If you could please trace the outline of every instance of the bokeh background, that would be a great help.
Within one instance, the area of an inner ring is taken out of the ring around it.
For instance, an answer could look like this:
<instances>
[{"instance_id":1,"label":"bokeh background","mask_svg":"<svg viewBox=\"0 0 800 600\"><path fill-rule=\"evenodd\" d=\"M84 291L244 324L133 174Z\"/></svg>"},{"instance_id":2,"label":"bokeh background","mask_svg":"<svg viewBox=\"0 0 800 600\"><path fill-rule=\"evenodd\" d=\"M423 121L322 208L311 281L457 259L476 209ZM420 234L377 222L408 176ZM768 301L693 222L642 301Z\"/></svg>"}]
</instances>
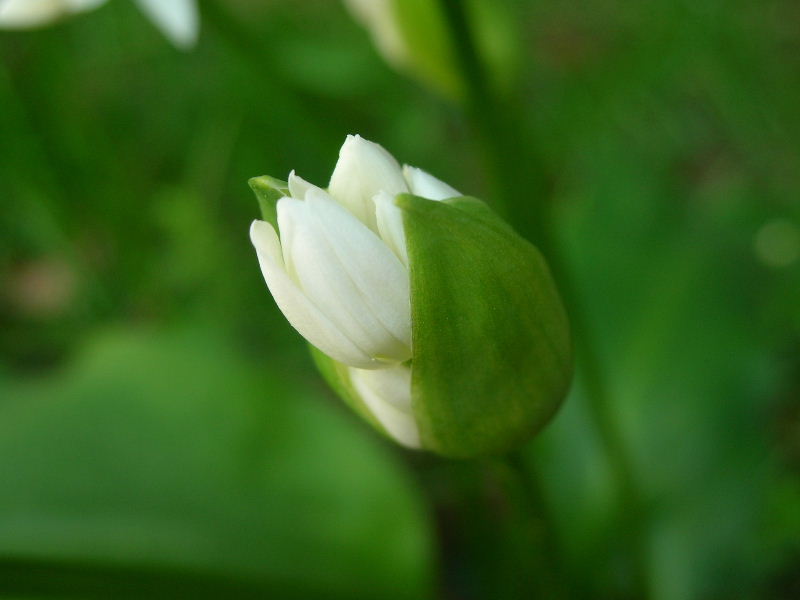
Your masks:
<instances>
[{"instance_id":1,"label":"bokeh background","mask_svg":"<svg viewBox=\"0 0 800 600\"><path fill-rule=\"evenodd\" d=\"M464 192L492 201L494 187L475 125L437 73L398 72L381 57L368 33L338 1L326 0L203 1L198 46L184 53L171 46L132 3L116 0L99 9L34 31L0 31L0 595L4 597L162 597L372 599L567 597L686 599L791 599L800 597L800 22L798 4L790 0L484 1L499 50L488 66L528 153L504 164L512 183L535 171L540 187L520 184L510 215L523 215L536 203L552 206L552 231L585 313L586 334L595 343L608 393L608 412L628 454L642 501L632 522L579 378L559 416L524 452L538 484L524 493L500 462L450 463L394 449L346 411L320 381L302 340L283 319L266 290L246 231L258 208L245 182L253 175L297 173L324 186L348 132L378 141L404 162L423 167ZM645 588L631 586L631 563L644 564ZM634 557L625 541L634 526L641 542Z\"/></svg>"}]
</instances>

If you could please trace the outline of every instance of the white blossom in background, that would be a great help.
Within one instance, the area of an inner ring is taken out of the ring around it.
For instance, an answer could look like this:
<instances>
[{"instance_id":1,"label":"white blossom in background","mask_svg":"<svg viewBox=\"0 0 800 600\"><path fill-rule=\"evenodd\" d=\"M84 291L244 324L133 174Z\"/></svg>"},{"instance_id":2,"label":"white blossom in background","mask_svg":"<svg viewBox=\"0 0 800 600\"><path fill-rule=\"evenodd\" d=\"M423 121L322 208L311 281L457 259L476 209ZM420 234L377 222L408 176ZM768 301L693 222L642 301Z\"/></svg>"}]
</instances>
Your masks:
<instances>
[{"instance_id":1,"label":"white blossom in background","mask_svg":"<svg viewBox=\"0 0 800 600\"><path fill-rule=\"evenodd\" d=\"M108 0L0 0L0 28L10 29L39 27L52 23L62 18L99 7ZM199 18L196 0L134 0L142 11L176 47L183 49L191 48L196 42L199 30Z\"/></svg>"},{"instance_id":2,"label":"white blossom in background","mask_svg":"<svg viewBox=\"0 0 800 600\"><path fill-rule=\"evenodd\" d=\"M411 320L408 261L402 215L393 202L397 194L410 193L436 201L459 196L459 192L420 169L400 165L385 149L356 135L347 137L326 191L290 172L287 194L276 202L278 231L267 221L253 221L250 233L266 283L285 317L313 346L350 369L350 380L374 416L395 439L410 447L419 447L419 436L411 408L411 369L403 364L412 357Z\"/></svg>"},{"instance_id":3,"label":"white blossom in background","mask_svg":"<svg viewBox=\"0 0 800 600\"><path fill-rule=\"evenodd\" d=\"M46 24L63 17L93 9L103 4L106 0L0 0L0 27L7 28L30 28Z\"/></svg>"},{"instance_id":4,"label":"white blossom in background","mask_svg":"<svg viewBox=\"0 0 800 600\"><path fill-rule=\"evenodd\" d=\"M404 37L394 13L393 0L343 0L346 6L352 14L371 34L372 40L386 60L396 67L406 65L410 60L410 54Z\"/></svg>"},{"instance_id":5,"label":"white blossom in background","mask_svg":"<svg viewBox=\"0 0 800 600\"><path fill-rule=\"evenodd\" d=\"M455 45L447 15L440 0L342 0L345 7L353 17L368 33L379 54L393 67L417 79L451 101L464 101L468 87L458 59L459 50ZM485 66L489 84L498 87L498 91L509 89L517 79L524 55L524 46L518 35L518 12L513 3L490 0L459 0L473 36L477 52Z\"/></svg>"}]
</instances>

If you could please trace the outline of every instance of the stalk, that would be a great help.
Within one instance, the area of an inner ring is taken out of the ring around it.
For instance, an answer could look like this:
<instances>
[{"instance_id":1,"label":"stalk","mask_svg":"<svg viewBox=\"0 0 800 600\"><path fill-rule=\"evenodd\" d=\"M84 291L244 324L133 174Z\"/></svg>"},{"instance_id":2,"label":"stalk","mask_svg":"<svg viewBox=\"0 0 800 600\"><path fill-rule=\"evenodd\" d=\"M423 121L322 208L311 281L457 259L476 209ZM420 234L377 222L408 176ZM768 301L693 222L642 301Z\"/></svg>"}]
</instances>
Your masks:
<instances>
[{"instance_id":1,"label":"stalk","mask_svg":"<svg viewBox=\"0 0 800 600\"><path fill-rule=\"evenodd\" d=\"M621 534L625 540L630 559L632 598L648 598L648 566L643 524L644 520L642 496L636 479L630 453L612 411L607 382L592 337L591 329L569 268L561 255L552 223L547 181L544 171L534 152L517 133L513 111L499 100L489 84L474 41L462 0L439 0L441 10L449 26L457 62L463 76L465 91L465 111L481 146L492 189L499 200L498 210L506 214L520 233L535 243L547 258L569 313L576 342L577 365L594 427L597 431L613 476L622 515ZM515 468L524 474L527 467L520 459L514 459ZM524 194L526 201L520 202L520 194Z\"/></svg>"}]
</instances>

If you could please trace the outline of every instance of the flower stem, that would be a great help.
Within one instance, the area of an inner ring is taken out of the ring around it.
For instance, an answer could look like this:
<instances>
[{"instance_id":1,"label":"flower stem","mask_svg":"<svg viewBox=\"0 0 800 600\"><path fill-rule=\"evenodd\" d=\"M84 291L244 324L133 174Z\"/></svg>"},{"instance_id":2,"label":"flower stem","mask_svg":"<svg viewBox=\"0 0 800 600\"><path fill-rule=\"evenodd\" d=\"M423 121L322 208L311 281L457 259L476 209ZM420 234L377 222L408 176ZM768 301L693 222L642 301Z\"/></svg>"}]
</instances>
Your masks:
<instances>
[{"instance_id":1,"label":"flower stem","mask_svg":"<svg viewBox=\"0 0 800 600\"><path fill-rule=\"evenodd\" d=\"M513 178L507 176L508 166L514 163L517 150L517 138L507 131L508 122L495 111L498 107L473 41L462 0L439 0L441 8L449 24L453 42L455 58L462 73L465 109L475 133L479 140L491 185L500 201L496 203L496 208L501 212L507 212L512 207L514 197L517 192Z\"/></svg>"},{"instance_id":2,"label":"flower stem","mask_svg":"<svg viewBox=\"0 0 800 600\"><path fill-rule=\"evenodd\" d=\"M535 467L526 460L522 452L516 451L507 456L504 463L513 475L520 502L528 510L523 510L522 519L527 526L521 529L528 532L527 543L531 557L537 565L537 577L540 597L558 600L569 597L561 558L562 554L556 529L547 501L540 476Z\"/></svg>"},{"instance_id":3,"label":"flower stem","mask_svg":"<svg viewBox=\"0 0 800 600\"><path fill-rule=\"evenodd\" d=\"M481 598L502 598L506 600L526 600L530 598L566 599L564 581L559 567L557 547L538 480L520 456L469 461L449 461L422 455L410 458L434 509L440 545L439 597L469 600Z\"/></svg>"},{"instance_id":4,"label":"flower stem","mask_svg":"<svg viewBox=\"0 0 800 600\"><path fill-rule=\"evenodd\" d=\"M533 240L547 258L563 296L573 327L580 380L586 396L592 421L602 443L616 486L622 518L621 530L630 558L631 597L646 598L648 565L643 525L644 516L642 499L627 446L611 409L611 402L605 377L591 334L591 330L570 271L561 256L553 229L548 198L548 180L532 148L527 147L518 132L522 119L517 120L509 107L500 102L489 83L475 45L463 0L439 0L441 9L450 27L456 59L464 79L465 109L485 154L484 158L492 189L500 201L499 210L508 216L520 233ZM524 464L519 459L514 459L519 471Z\"/></svg>"}]
</instances>

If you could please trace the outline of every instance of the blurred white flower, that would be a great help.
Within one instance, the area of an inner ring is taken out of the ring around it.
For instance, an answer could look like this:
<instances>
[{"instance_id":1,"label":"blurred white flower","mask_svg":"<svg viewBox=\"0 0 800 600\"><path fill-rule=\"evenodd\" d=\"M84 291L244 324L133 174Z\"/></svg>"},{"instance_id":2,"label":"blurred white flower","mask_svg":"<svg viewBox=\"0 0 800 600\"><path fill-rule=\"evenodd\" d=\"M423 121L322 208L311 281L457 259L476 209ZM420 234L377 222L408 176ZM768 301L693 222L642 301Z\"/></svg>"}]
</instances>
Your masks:
<instances>
[{"instance_id":1,"label":"blurred white flower","mask_svg":"<svg viewBox=\"0 0 800 600\"><path fill-rule=\"evenodd\" d=\"M466 84L446 14L439 0L343 0L345 6L352 15L368 32L378 51L391 66L416 78L452 100L462 100L466 93ZM521 45L516 34L516 10L508 3L491 0L460 0L478 53L485 66L491 84L503 89L514 81L521 56Z\"/></svg>"},{"instance_id":2,"label":"blurred white flower","mask_svg":"<svg viewBox=\"0 0 800 600\"><path fill-rule=\"evenodd\" d=\"M102 4L107 0L0 0L0 27L7 28L28 28L46 24L62 17L95 8Z\"/></svg>"},{"instance_id":3,"label":"blurred white flower","mask_svg":"<svg viewBox=\"0 0 800 600\"><path fill-rule=\"evenodd\" d=\"M136 0L140 8L172 43L178 48L187 49L195 45L199 31L199 17L196 0Z\"/></svg>"},{"instance_id":4,"label":"blurred white flower","mask_svg":"<svg viewBox=\"0 0 800 600\"><path fill-rule=\"evenodd\" d=\"M0 0L0 28L30 28L47 25L61 18L96 8L107 2L107 0ZM175 46L184 49L192 47L196 42L199 29L199 18L196 0L135 0L143 12Z\"/></svg>"},{"instance_id":5,"label":"blurred white flower","mask_svg":"<svg viewBox=\"0 0 800 600\"><path fill-rule=\"evenodd\" d=\"M388 62L397 67L405 67L410 60L410 53L396 17L393 0L344 0L345 4L357 20L371 33L373 41Z\"/></svg>"}]
</instances>

